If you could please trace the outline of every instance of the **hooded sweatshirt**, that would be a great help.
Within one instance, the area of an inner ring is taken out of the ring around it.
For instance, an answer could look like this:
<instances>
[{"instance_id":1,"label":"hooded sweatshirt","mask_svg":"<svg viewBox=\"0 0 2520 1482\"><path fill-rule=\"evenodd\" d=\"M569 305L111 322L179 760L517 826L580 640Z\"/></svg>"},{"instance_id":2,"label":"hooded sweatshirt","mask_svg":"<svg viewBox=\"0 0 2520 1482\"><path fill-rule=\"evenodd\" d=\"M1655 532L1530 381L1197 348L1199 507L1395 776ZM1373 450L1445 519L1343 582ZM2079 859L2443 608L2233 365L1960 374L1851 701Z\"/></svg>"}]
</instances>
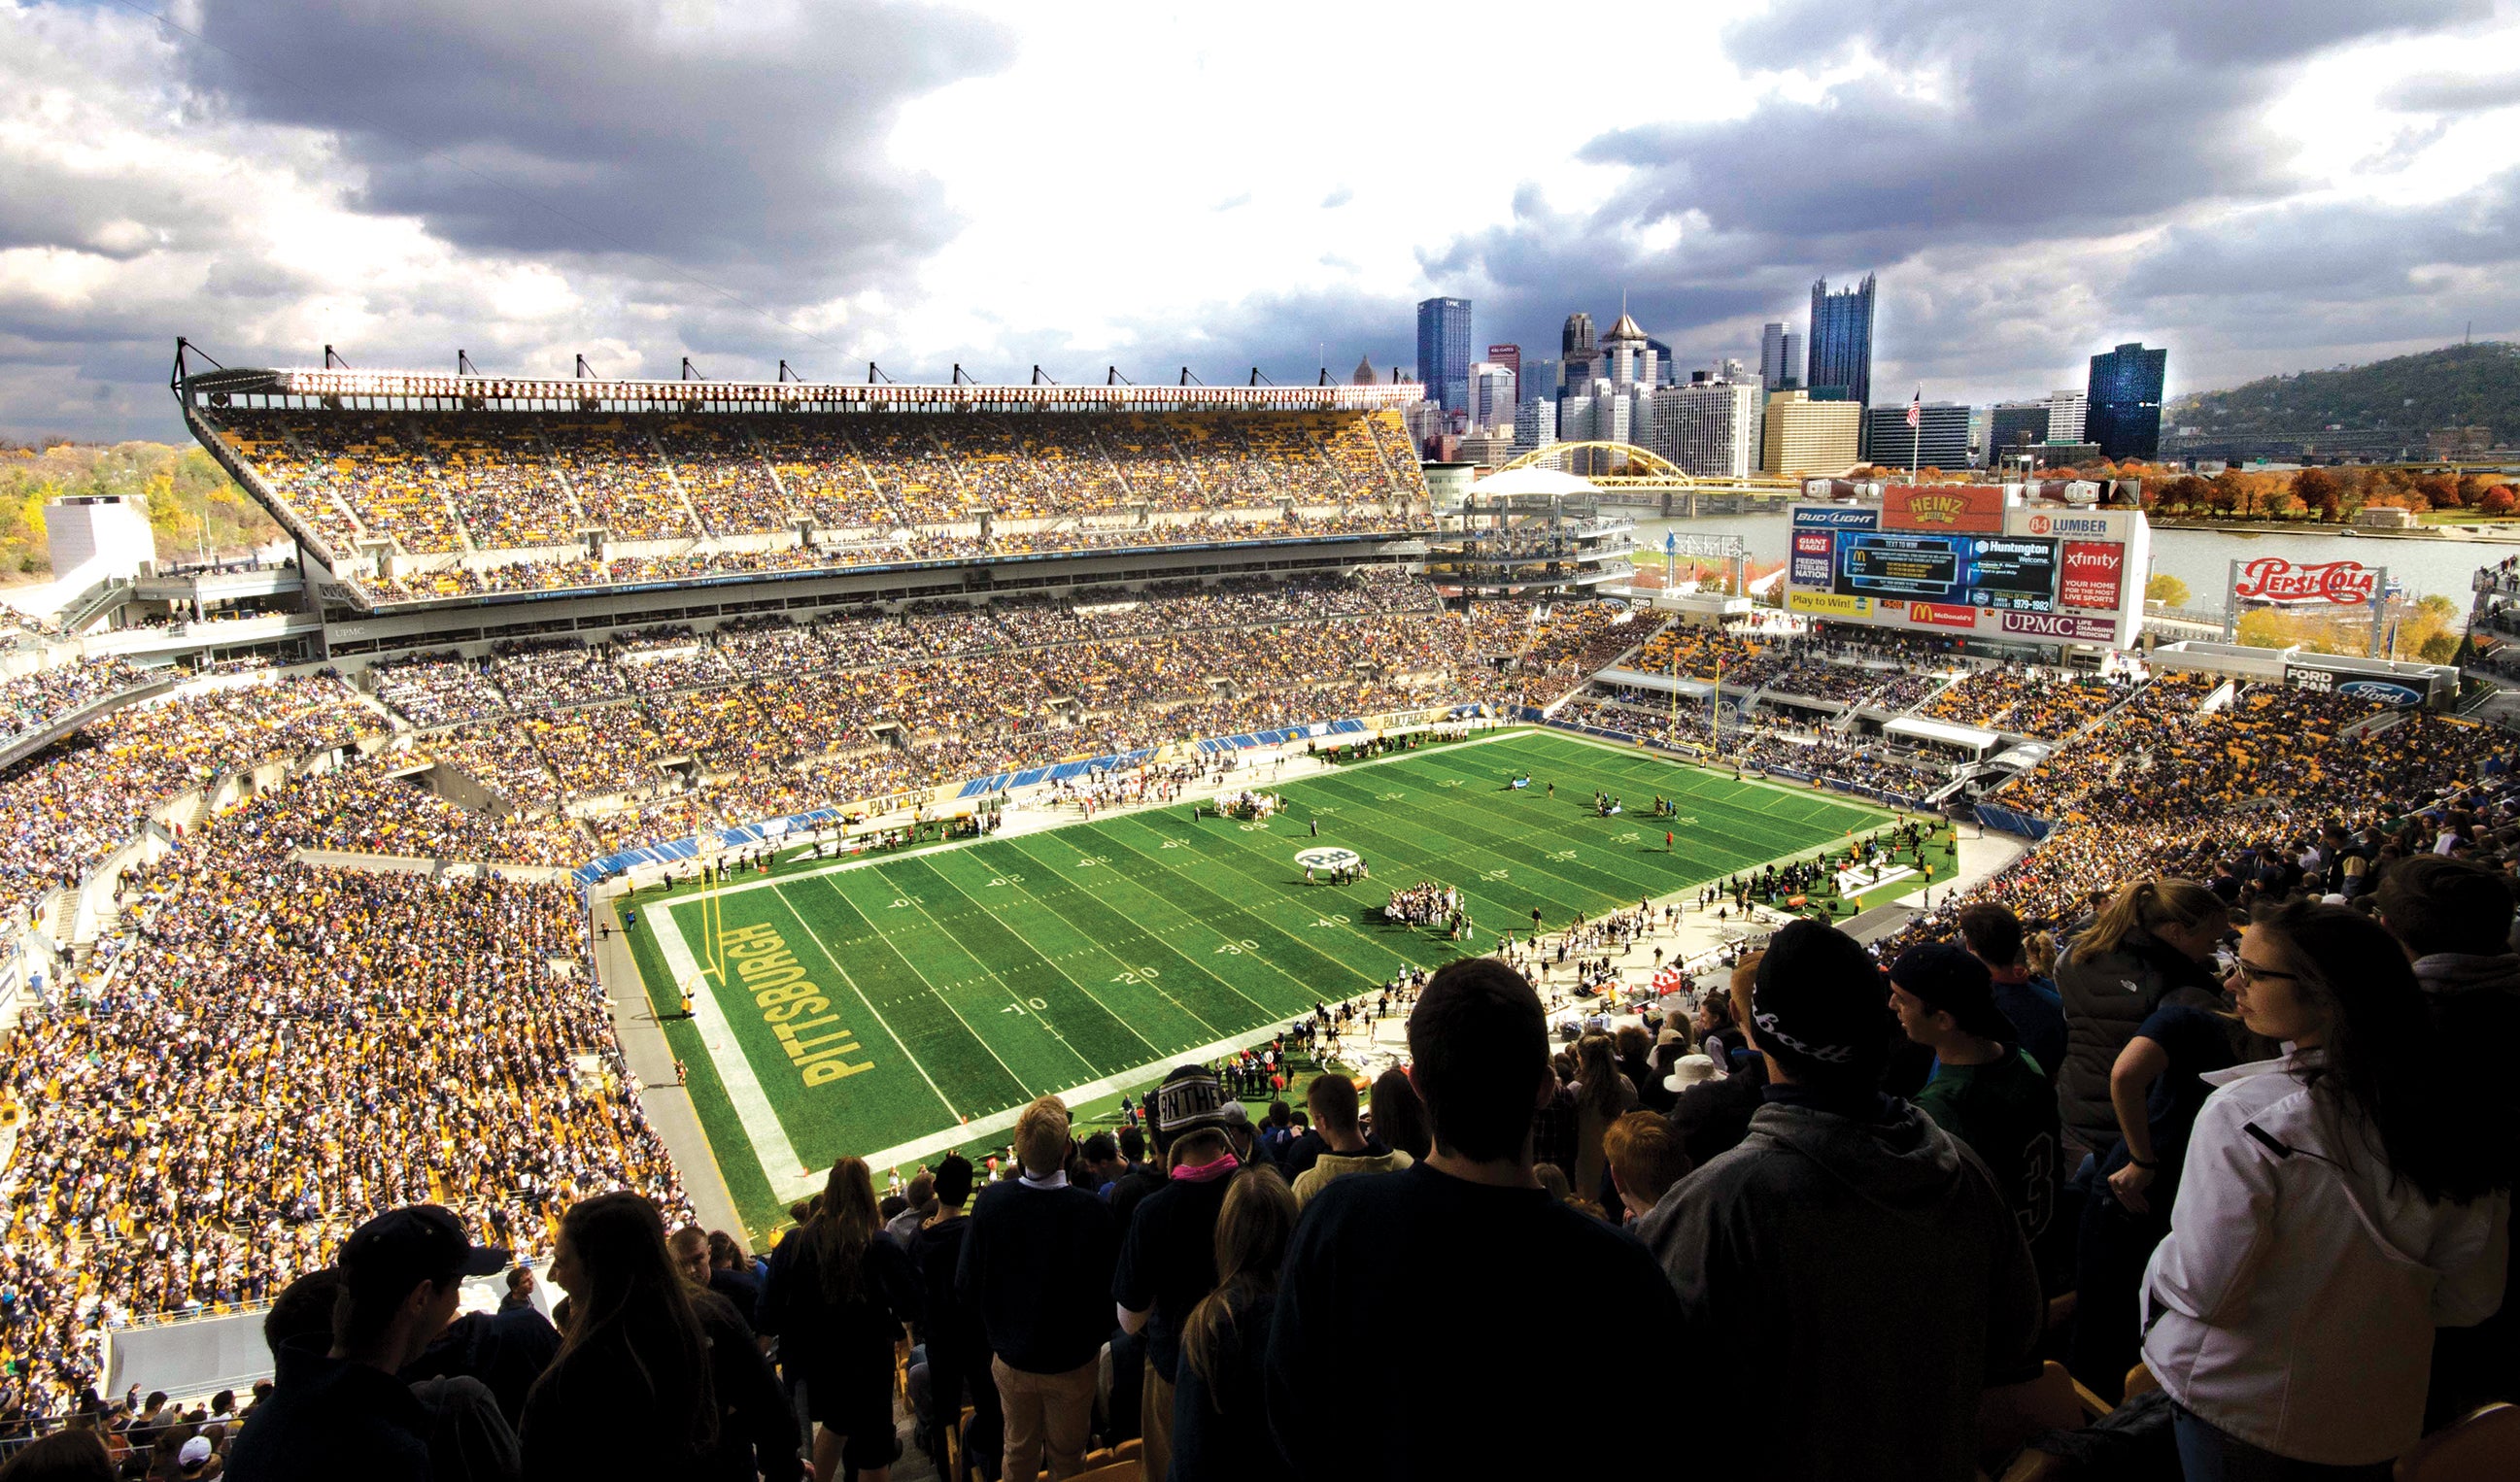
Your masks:
<instances>
[{"instance_id":1,"label":"hooded sweatshirt","mask_svg":"<svg viewBox=\"0 0 2520 1482\"><path fill-rule=\"evenodd\" d=\"M1677 1184L1636 1227L1678 1290L1685 1320L1667 1353L1683 1373L1671 1392L1689 1394L1726 1421L1706 1438L1716 1454L1695 1458L1706 1475L1780 1479L1866 1478L1877 1482L1962 1482L1975 1473L1978 1402L1984 1385L2027 1378L2045 1316L2036 1270L2005 1197L1980 1160L1912 1105L1872 1095L1831 1104L1797 1086L1771 1086L1744 1141Z\"/></svg>"}]
</instances>

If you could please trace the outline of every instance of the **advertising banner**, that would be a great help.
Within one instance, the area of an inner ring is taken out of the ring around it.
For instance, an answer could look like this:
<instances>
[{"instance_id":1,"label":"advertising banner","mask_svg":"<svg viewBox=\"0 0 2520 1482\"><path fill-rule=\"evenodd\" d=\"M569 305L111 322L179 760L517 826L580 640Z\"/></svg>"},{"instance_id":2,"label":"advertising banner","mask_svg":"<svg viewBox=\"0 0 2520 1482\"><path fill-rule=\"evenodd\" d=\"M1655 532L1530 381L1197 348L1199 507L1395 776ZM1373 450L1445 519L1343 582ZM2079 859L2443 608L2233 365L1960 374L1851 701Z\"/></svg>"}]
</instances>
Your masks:
<instances>
[{"instance_id":1,"label":"advertising banner","mask_svg":"<svg viewBox=\"0 0 2520 1482\"><path fill-rule=\"evenodd\" d=\"M2338 561L2300 565L2278 557L2266 557L2241 563L2233 597L2281 604L2322 602L2355 607L2369 603L2377 594L2379 572L2355 561Z\"/></svg>"},{"instance_id":2,"label":"advertising banner","mask_svg":"<svg viewBox=\"0 0 2520 1482\"><path fill-rule=\"evenodd\" d=\"M2062 606L2114 611L2120 605L2123 589L2125 546L2114 542L2069 540L2062 545L2061 579L2058 601Z\"/></svg>"},{"instance_id":3,"label":"advertising banner","mask_svg":"<svg viewBox=\"0 0 2520 1482\"><path fill-rule=\"evenodd\" d=\"M2006 533L2042 537L2118 541L2127 541L2135 512L2126 510L2067 510L2037 506L2006 510Z\"/></svg>"},{"instance_id":4,"label":"advertising banner","mask_svg":"<svg viewBox=\"0 0 2520 1482\"><path fill-rule=\"evenodd\" d=\"M1960 484L1888 486L1884 491L1881 512L1881 528L1945 533L2002 534L2004 529L2003 493L2000 486Z\"/></svg>"},{"instance_id":5,"label":"advertising banner","mask_svg":"<svg viewBox=\"0 0 2520 1482\"><path fill-rule=\"evenodd\" d=\"M2007 611L2002 614L2002 631L2009 634L2047 640L2108 644L2116 641L2118 624L2115 619L2055 614Z\"/></svg>"},{"instance_id":6,"label":"advertising banner","mask_svg":"<svg viewBox=\"0 0 2520 1482\"><path fill-rule=\"evenodd\" d=\"M1834 593L1792 590L1788 594L1787 606L1790 610L1832 616L1870 616L1873 609L1872 600L1868 597L1839 595Z\"/></svg>"},{"instance_id":7,"label":"advertising banner","mask_svg":"<svg viewBox=\"0 0 2520 1482\"><path fill-rule=\"evenodd\" d=\"M1793 560L1789 580L1790 584L1826 587L1830 583L1833 537L1825 531L1797 530L1793 537Z\"/></svg>"},{"instance_id":8,"label":"advertising banner","mask_svg":"<svg viewBox=\"0 0 2520 1482\"><path fill-rule=\"evenodd\" d=\"M1964 606L1956 606L1927 603L1912 603L1907 607L1911 622L1944 628L1975 629L1977 623L1977 609Z\"/></svg>"},{"instance_id":9,"label":"advertising banner","mask_svg":"<svg viewBox=\"0 0 2520 1482\"><path fill-rule=\"evenodd\" d=\"M1792 523L1796 528L1842 529L1873 530L1879 527L1879 512L1869 507L1859 508L1833 505L1820 506L1795 506L1792 512Z\"/></svg>"}]
</instances>

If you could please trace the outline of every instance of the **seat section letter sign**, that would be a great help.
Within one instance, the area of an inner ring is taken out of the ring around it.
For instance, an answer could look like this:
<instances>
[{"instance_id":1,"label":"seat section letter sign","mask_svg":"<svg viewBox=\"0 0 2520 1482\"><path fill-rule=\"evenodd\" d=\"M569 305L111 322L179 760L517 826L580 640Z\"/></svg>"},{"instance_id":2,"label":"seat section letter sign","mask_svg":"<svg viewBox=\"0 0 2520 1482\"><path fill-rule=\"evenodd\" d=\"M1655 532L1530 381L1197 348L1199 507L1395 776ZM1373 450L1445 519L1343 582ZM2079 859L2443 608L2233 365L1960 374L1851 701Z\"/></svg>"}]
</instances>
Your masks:
<instances>
[{"instance_id":1,"label":"seat section letter sign","mask_svg":"<svg viewBox=\"0 0 2520 1482\"><path fill-rule=\"evenodd\" d=\"M2118 608L2123 590L2124 545L2112 542L2089 541L2066 541L2063 545L2059 602L2066 607L2111 610Z\"/></svg>"}]
</instances>

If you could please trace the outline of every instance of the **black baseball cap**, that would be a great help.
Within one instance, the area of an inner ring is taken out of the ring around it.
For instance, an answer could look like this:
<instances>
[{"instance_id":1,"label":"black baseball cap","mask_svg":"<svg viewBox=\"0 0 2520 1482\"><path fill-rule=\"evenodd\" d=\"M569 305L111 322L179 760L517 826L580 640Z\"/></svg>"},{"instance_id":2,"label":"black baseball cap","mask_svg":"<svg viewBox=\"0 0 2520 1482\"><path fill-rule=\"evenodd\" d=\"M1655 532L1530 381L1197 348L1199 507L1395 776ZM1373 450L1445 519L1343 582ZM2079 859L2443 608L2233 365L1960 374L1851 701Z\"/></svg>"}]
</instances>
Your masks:
<instances>
[{"instance_id":1,"label":"black baseball cap","mask_svg":"<svg viewBox=\"0 0 2520 1482\"><path fill-rule=\"evenodd\" d=\"M1889 970L1891 982L1922 1002L1929 1010L1950 1013L1962 1033L2010 1045L2018 1043L2018 1031L1998 1008L1992 996L1990 970L1976 957L1955 943L1941 942L1915 946L1901 955Z\"/></svg>"},{"instance_id":2,"label":"black baseball cap","mask_svg":"<svg viewBox=\"0 0 2520 1482\"><path fill-rule=\"evenodd\" d=\"M362 1225L344 1240L337 1263L346 1280L357 1288L406 1293L423 1280L441 1284L456 1278L495 1275L513 1264L509 1250L472 1244L458 1216L442 1206L426 1204L388 1210Z\"/></svg>"}]
</instances>

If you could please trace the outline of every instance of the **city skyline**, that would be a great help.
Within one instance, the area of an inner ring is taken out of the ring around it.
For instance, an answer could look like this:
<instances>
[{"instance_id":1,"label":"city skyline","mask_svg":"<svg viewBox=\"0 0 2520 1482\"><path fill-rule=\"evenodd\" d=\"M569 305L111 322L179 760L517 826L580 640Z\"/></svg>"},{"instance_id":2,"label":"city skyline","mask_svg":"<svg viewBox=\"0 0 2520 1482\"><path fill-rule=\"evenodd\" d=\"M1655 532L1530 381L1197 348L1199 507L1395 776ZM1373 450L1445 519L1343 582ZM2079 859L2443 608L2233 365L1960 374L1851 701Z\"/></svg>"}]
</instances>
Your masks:
<instances>
[{"instance_id":1,"label":"city skyline","mask_svg":"<svg viewBox=\"0 0 2520 1482\"><path fill-rule=\"evenodd\" d=\"M912 3L669 0L422 0L384 12L337 0L196 0L163 16L71 0L0 0L0 435L171 435L164 367L177 334L230 364L316 364L330 342L354 366L452 370L460 346L487 373L566 375L581 352L600 376L772 380L781 361L813 380L864 380L869 360L900 380L1098 381L1106 376L1304 382L1366 357L1385 368L1417 359L1404 305L1436 295L1472 299L1486 339L1542 350L1572 303L1605 318L1620 301L1685 366L1755 353L1813 279L1880 275L1875 381L1975 403L2075 383L2089 356L2130 340L2177 347L2168 394L2479 337L2520 337L2520 16L2452 0L2321 7L2272 26L2201 6L2138 7L2099 27L2066 6L1933 0L1885 12L1792 0L1630 17L1622 44L1678 61L1671 87L1614 90L1585 110L1532 111L1467 172L1407 168L1352 125L1353 108L1424 41L1414 14L1341 11L1335 47L1298 16L1273 24L1198 8L1101 14ZM1126 151L1008 150L1007 129L1133 141ZM1511 27L1521 13L1473 1L1446 17L1469 34ZM2029 108L2020 57L2043 59Z\"/></svg>"}]
</instances>

